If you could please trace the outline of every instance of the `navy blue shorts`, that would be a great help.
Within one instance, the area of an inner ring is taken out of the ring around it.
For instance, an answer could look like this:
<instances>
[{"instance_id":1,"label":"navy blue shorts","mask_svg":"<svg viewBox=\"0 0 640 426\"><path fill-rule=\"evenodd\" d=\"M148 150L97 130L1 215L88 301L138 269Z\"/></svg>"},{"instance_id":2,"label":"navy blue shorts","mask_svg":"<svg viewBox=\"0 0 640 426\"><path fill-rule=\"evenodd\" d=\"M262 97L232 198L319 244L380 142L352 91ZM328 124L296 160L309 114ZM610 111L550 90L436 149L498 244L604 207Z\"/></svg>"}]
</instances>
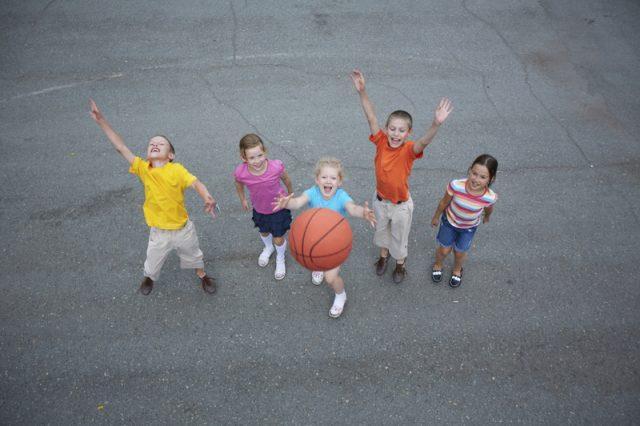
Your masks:
<instances>
[{"instance_id":1,"label":"navy blue shorts","mask_svg":"<svg viewBox=\"0 0 640 426\"><path fill-rule=\"evenodd\" d=\"M290 225L292 221L291 211L288 209L283 209L271 214L262 214L253 209L253 213L252 217L255 227L257 227L261 233L270 233L274 237L281 237L290 229Z\"/></svg>"},{"instance_id":2,"label":"navy blue shorts","mask_svg":"<svg viewBox=\"0 0 640 426\"><path fill-rule=\"evenodd\" d=\"M446 213L443 213L439 230L436 239L441 246L447 248L453 247L456 252L466 252L470 247L477 228L477 226L472 228L458 228L452 225L446 218Z\"/></svg>"}]
</instances>

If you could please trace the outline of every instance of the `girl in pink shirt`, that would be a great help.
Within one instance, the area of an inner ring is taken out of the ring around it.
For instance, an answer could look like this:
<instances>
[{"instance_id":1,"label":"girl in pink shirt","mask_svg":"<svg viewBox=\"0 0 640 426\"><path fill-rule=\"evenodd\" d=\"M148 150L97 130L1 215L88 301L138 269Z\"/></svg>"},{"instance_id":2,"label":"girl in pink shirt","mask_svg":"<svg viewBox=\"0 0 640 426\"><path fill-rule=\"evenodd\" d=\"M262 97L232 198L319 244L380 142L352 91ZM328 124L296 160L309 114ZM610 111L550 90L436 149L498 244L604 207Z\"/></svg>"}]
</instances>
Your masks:
<instances>
[{"instance_id":1,"label":"girl in pink shirt","mask_svg":"<svg viewBox=\"0 0 640 426\"><path fill-rule=\"evenodd\" d=\"M258 258L258 266L263 267L267 266L271 255L276 251L276 267L274 276L276 280L282 280L286 274L285 258L286 244L285 234L290 228L292 218L290 210L284 209L273 211L272 201L280 195L292 193L292 184L281 160L269 160L263 142L257 134L247 134L239 141L240 155L243 162L235 168L234 174L236 189L243 209L249 211L249 205L245 196L244 187L248 189L253 210L252 221L259 230L261 239L264 244L264 248Z\"/></svg>"}]
</instances>

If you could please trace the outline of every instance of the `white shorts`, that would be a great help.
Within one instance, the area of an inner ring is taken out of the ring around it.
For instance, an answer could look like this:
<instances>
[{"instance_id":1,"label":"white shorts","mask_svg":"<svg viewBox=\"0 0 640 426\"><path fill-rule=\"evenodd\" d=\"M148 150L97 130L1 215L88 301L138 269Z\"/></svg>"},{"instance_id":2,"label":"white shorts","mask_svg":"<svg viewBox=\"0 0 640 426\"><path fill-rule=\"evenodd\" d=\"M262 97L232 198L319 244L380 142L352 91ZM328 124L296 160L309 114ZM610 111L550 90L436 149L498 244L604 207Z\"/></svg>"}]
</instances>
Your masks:
<instances>
[{"instance_id":1,"label":"white shorts","mask_svg":"<svg viewBox=\"0 0 640 426\"><path fill-rule=\"evenodd\" d=\"M200 248L194 225L189 219L184 227L178 230L165 230L152 227L150 229L149 239L147 251L147 258L144 264L144 275L155 281L159 278L161 269L167 257L172 250L175 249L180 259L180 267L184 269L189 269L204 268L203 254Z\"/></svg>"},{"instance_id":2,"label":"white shorts","mask_svg":"<svg viewBox=\"0 0 640 426\"><path fill-rule=\"evenodd\" d=\"M402 260L406 258L408 254L408 250L409 232L411 227L414 205L411 197L405 202L399 204L395 204L387 200L378 200L376 195L374 195L373 202L373 208L376 218L376 228L374 236L374 243L381 248L387 248L394 259L398 260Z\"/></svg>"}]
</instances>

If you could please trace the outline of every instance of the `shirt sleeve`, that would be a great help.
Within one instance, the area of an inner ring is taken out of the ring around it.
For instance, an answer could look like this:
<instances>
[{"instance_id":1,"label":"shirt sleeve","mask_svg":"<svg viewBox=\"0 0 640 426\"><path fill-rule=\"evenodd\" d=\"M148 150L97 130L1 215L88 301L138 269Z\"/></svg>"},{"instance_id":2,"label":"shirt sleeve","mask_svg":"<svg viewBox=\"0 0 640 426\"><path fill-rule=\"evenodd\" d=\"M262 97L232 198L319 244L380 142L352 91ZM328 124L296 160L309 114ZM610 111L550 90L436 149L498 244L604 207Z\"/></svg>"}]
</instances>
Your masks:
<instances>
[{"instance_id":1,"label":"shirt sleeve","mask_svg":"<svg viewBox=\"0 0 640 426\"><path fill-rule=\"evenodd\" d=\"M406 143L407 149L409 150L409 154L411 158L416 159L422 158L424 155L424 150L418 154L416 154L413 148L414 148L415 142L411 141L410 141Z\"/></svg>"},{"instance_id":2,"label":"shirt sleeve","mask_svg":"<svg viewBox=\"0 0 640 426\"><path fill-rule=\"evenodd\" d=\"M285 167L282 161L280 160L271 160L273 163L274 169L277 175L277 176L281 176L285 171Z\"/></svg>"},{"instance_id":3,"label":"shirt sleeve","mask_svg":"<svg viewBox=\"0 0 640 426\"><path fill-rule=\"evenodd\" d=\"M131 164L129 169L129 173L139 176L140 176L140 169L141 165L145 162L139 157L135 155L134 160Z\"/></svg>"},{"instance_id":4,"label":"shirt sleeve","mask_svg":"<svg viewBox=\"0 0 640 426\"><path fill-rule=\"evenodd\" d=\"M306 194L308 198L308 206L310 207L314 207L314 202L315 196L314 192L315 186L304 191L303 194Z\"/></svg>"},{"instance_id":5,"label":"shirt sleeve","mask_svg":"<svg viewBox=\"0 0 640 426\"><path fill-rule=\"evenodd\" d=\"M180 164L176 164L176 170L178 170L182 187L183 189L188 187L192 185L197 179L197 177L191 174L185 167Z\"/></svg>"},{"instance_id":6,"label":"shirt sleeve","mask_svg":"<svg viewBox=\"0 0 640 426\"><path fill-rule=\"evenodd\" d=\"M241 163L235 168L233 174L235 181L242 183L243 183L243 181L241 177L242 173L242 171L243 165L246 163Z\"/></svg>"},{"instance_id":7,"label":"shirt sleeve","mask_svg":"<svg viewBox=\"0 0 640 426\"><path fill-rule=\"evenodd\" d=\"M447 187L447 193L449 196L453 196L454 194L454 186L455 180L452 180Z\"/></svg>"},{"instance_id":8,"label":"shirt sleeve","mask_svg":"<svg viewBox=\"0 0 640 426\"><path fill-rule=\"evenodd\" d=\"M341 206L344 208L347 203L350 202L354 202L352 198L350 196L346 191L342 190L341 195L341 200L340 198Z\"/></svg>"},{"instance_id":9,"label":"shirt sleeve","mask_svg":"<svg viewBox=\"0 0 640 426\"><path fill-rule=\"evenodd\" d=\"M385 136L386 138L386 136L382 130L381 128L375 135L371 135L370 134L369 139L374 145L378 145Z\"/></svg>"}]
</instances>

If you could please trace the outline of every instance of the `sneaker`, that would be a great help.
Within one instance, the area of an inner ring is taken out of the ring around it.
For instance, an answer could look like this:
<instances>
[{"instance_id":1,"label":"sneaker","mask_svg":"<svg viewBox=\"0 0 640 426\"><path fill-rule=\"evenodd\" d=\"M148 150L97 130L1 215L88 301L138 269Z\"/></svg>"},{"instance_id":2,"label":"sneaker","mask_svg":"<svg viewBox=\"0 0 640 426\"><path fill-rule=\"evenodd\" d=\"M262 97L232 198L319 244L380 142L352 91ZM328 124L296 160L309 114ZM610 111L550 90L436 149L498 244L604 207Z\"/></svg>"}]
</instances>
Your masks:
<instances>
[{"instance_id":1,"label":"sneaker","mask_svg":"<svg viewBox=\"0 0 640 426\"><path fill-rule=\"evenodd\" d=\"M149 295L152 290L153 286L153 281L149 277L145 277L140 286L139 290L142 295Z\"/></svg>"},{"instance_id":2,"label":"sneaker","mask_svg":"<svg viewBox=\"0 0 640 426\"><path fill-rule=\"evenodd\" d=\"M334 301L334 302L329 312L329 316L332 318L336 318L340 317L343 312L346 301L347 301L346 296L341 298L337 297L337 294L334 300Z\"/></svg>"},{"instance_id":3,"label":"sneaker","mask_svg":"<svg viewBox=\"0 0 640 426\"><path fill-rule=\"evenodd\" d=\"M285 260L280 260L276 259L276 266L274 276L276 280L281 280L285 278L286 273L286 269Z\"/></svg>"},{"instance_id":4,"label":"sneaker","mask_svg":"<svg viewBox=\"0 0 640 426\"><path fill-rule=\"evenodd\" d=\"M380 257L374 265L375 265L375 270L377 275L380 276L384 274L385 273L387 269L389 256L384 257L380 256Z\"/></svg>"},{"instance_id":5,"label":"sneaker","mask_svg":"<svg viewBox=\"0 0 640 426\"><path fill-rule=\"evenodd\" d=\"M258 265L261 267L265 267L268 265L270 257L276 249L272 246L269 248L265 247L262 251L259 257L258 261Z\"/></svg>"},{"instance_id":6,"label":"sneaker","mask_svg":"<svg viewBox=\"0 0 640 426\"><path fill-rule=\"evenodd\" d=\"M311 275L312 279L311 279L313 284L317 286L318 285L320 285L323 281L324 277L324 273L321 271L313 271Z\"/></svg>"},{"instance_id":7,"label":"sneaker","mask_svg":"<svg viewBox=\"0 0 640 426\"><path fill-rule=\"evenodd\" d=\"M405 279L407 273L406 270L404 262L403 264L396 263L395 269L394 269L392 277L394 283L399 284Z\"/></svg>"}]
</instances>

